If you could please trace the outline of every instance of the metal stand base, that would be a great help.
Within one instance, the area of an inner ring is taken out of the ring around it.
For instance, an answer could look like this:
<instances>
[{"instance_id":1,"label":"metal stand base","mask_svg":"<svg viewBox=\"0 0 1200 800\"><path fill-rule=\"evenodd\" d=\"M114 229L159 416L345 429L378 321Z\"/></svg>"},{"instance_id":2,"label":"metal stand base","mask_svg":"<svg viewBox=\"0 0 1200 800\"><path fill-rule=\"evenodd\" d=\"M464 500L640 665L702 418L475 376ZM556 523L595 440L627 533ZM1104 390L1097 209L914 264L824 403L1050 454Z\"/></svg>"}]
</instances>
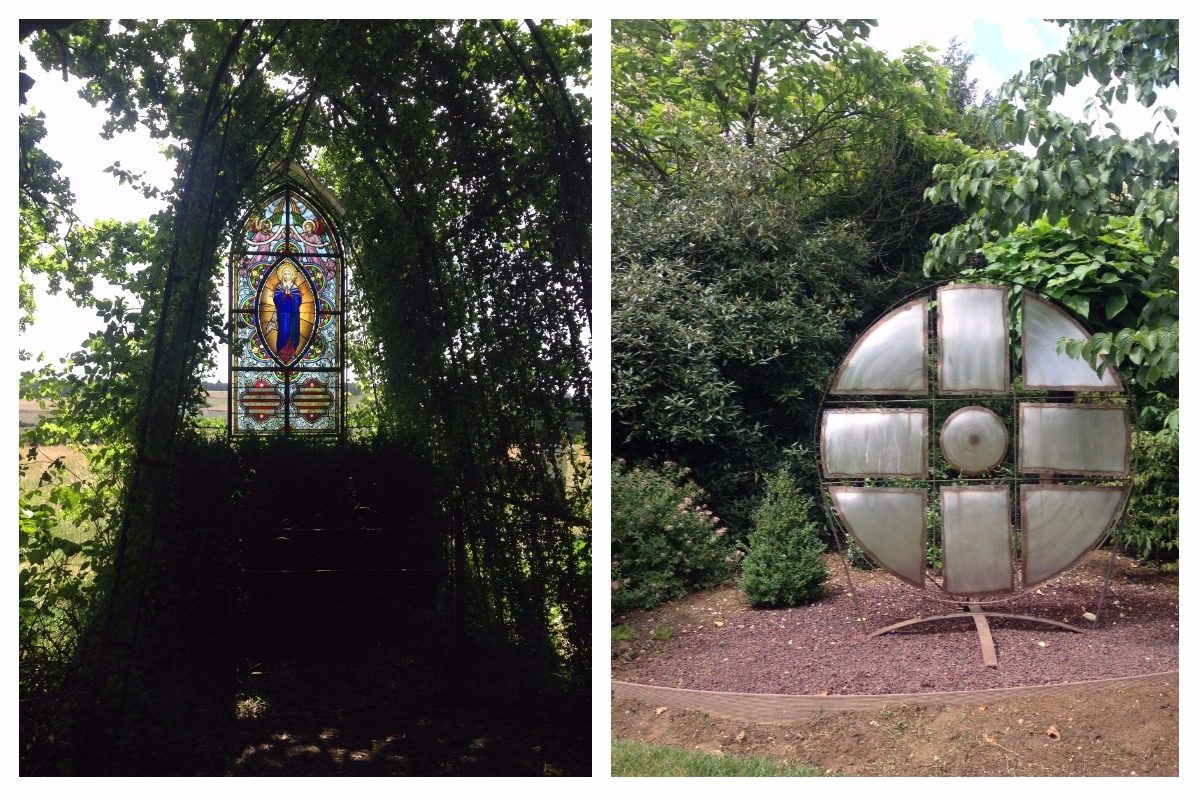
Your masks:
<instances>
[{"instance_id":1,"label":"metal stand base","mask_svg":"<svg viewBox=\"0 0 1200 800\"><path fill-rule=\"evenodd\" d=\"M914 618L880 628L868 634L868 639L914 625L936 620L959 618L973 618L980 643L982 659L986 667L999 668L993 639L986 617L1016 619L1055 626L1077 633L1086 633L1083 629L1060 621L1032 616L983 610L980 605L968 605L968 611L948 613Z\"/></svg>"}]
</instances>

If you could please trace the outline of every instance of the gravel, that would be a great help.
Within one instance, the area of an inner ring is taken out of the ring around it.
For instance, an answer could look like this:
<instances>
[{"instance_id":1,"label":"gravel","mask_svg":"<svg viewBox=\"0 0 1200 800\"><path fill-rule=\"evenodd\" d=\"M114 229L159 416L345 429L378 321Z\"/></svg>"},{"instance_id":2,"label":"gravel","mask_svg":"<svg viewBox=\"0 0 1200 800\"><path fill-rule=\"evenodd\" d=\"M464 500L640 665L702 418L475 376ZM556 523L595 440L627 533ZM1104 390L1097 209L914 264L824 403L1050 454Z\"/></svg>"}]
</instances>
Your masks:
<instances>
[{"instance_id":1,"label":"gravel","mask_svg":"<svg viewBox=\"0 0 1200 800\"><path fill-rule=\"evenodd\" d=\"M1121 557L1116 563L1098 624L1094 627L1082 614L1095 611L1109 554L1096 552L1083 566L1034 591L990 609L1063 621L1086 629L1081 634L1043 624L999 618L989 619L1000 667L984 667L973 620L966 618L928 622L868 639L858 618L865 618L868 631L920 615L963 609L931 601L931 596L878 571L852 573L858 605L847 588L840 562L831 563L834 576L825 599L805 606L775 610L750 608L739 591L730 587L692 595L668 606L616 620L643 631L671 629L668 641L645 642L643 649L614 657L613 678L635 682L702 690L791 694L880 694L967 690L1049 684L1178 670L1178 576L1166 576Z\"/></svg>"}]
</instances>

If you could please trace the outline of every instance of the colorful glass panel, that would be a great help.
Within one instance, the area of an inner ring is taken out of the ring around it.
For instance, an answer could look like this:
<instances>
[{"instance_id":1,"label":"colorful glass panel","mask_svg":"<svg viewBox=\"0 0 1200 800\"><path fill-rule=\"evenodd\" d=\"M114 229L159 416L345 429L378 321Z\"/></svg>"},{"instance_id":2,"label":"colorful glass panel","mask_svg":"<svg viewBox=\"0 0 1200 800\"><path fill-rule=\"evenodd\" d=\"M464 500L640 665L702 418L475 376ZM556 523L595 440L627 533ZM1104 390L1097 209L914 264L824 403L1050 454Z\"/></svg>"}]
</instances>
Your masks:
<instances>
[{"instance_id":1,"label":"colorful glass panel","mask_svg":"<svg viewBox=\"0 0 1200 800\"><path fill-rule=\"evenodd\" d=\"M284 186L248 214L231 254L230 308L230 427L233 434L273 432L337 435L341 430L343 398L344 277L342 248L333 225L316 202L295 186Z\"/></svg>"}]
</instances>

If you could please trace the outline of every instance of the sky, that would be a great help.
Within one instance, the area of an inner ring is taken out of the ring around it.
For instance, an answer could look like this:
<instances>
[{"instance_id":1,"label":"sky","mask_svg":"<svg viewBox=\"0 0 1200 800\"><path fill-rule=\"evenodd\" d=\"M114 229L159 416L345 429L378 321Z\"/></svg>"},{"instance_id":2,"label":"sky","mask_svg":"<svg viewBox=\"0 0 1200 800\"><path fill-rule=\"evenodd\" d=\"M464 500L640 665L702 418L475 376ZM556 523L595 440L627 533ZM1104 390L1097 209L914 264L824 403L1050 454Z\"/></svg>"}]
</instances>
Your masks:
<instances>
[{"instance_id":1,"label":"sky","mask_svg":"<svg viewBox=\"0 0 1200 800\"><path fill-rule=\"evenodd\" d=\"M77 95L84 82L73 78L64 83L61 73L49 74L41 70L36 60L22 47L27 60L27 73L37 81L28 93L28 107L45 112L47 133L41 147L62 165L60 171L69 178L76 199L75 212L83 222L89 224L99 219L140 220L162 209L162 201L148 199L128 185L120 186L114 178L103 170L115 162L135 173L146 172L146 178L158 186L169 187L174 172L172 163L159 152L161 143L151 139L145 130L115 135L111 140L101 139L99 133L107 115L101 108L93 108ZM18 338L18 348L26 350L35 356L44 353L48 361L54 362L77 349L90 332L103 329L103 321L90 310L79 309L63 295L51 295L44 291L46 282L35 275L34 282L39 288L34 325Z\"/></svg>"},{"instance_id":2,"label":"sky","mask_svg":"<svg viewBox=\"0 0 1200 800\"><path fill-rule=\"evenodd\" d=\"M120 134L108 141L97 135L106 116L101 109L93 109L77 96L80 81L63 82L60 73L44 74L31 57L27 71L37 80L29 95L29 106L46 112L48 134L43 148L63 165L62 172L69 177L77 199L76 211L85 223L104 217L128 220L141 219L158 210L161 202L149 200L128 186L121 186L103 169L116 161L135 172L145 171L149 179L162 186L169 185L173 172L172 164L159 153L160 144L142 132ZM957 19L947 15L881 18L870 43L892 55L923 41L943 50L954 37L976 56L969 75L977 80L980 97L986 89L994 90L1032 59L1058 48L1065 40L1065 30L1057 25L1033 19ZM40 291L35 324L18 339L18 348L44 355L52 362L75 350L91 331L104 327L94 313L76 308L69 300ZM1132 103L1117 112L1113 119L1126 134L1146 129L1153 124L1146 110ZM1085 84L1072 90L1055 104L1055 109L1081 117L1082 104L1091 87ZM215 376L225 376L226 360L222 352ZM1162 98L1171 105L1172 94Z\"/></svg>"}]
</instances>

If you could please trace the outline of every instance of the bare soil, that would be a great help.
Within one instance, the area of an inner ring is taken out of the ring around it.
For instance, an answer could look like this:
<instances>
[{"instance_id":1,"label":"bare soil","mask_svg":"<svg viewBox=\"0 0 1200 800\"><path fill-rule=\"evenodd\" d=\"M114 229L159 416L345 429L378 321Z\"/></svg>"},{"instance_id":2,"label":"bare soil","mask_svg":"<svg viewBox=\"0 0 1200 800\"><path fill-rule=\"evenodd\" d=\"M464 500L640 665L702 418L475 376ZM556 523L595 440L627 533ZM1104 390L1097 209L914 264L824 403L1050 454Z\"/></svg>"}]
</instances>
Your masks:
<instances>
[{"instance_id":1,"label":"bare soil","mask_svg":"<svg viewBox=\"0 0 1200 800\"><path fill-rule=\"evenodd\" d=\"M1038 623L992 618L999 668L985 668L971 619L930 622L867 639L861 619L870 631L920 614L961 610L940 604L880 571L852 571L853 593L848 588L840 562L831 557L829 591L820 602L789 609L753 609L737 588L723 587L614 620L633 629L637 638L612 643L612 678L635 683L714 691L817 695L883 695L1033 686L1178 670L1178 579L1120 556L1115 562L1097 626L1082 615L1095 612L1110 554L1096 553L1075 571L995 610L1059 620L1086 629L1080 634ZM891 706L884 711L827 713L799 723L783 725L752 723L618 699L613 704L612 735L721 753L742 753L813 764L834 775L1178 775L1178 679L1170 676L1109 689L1091 688L949 706L934 703Z\"/></svg>"}]
</instances>

